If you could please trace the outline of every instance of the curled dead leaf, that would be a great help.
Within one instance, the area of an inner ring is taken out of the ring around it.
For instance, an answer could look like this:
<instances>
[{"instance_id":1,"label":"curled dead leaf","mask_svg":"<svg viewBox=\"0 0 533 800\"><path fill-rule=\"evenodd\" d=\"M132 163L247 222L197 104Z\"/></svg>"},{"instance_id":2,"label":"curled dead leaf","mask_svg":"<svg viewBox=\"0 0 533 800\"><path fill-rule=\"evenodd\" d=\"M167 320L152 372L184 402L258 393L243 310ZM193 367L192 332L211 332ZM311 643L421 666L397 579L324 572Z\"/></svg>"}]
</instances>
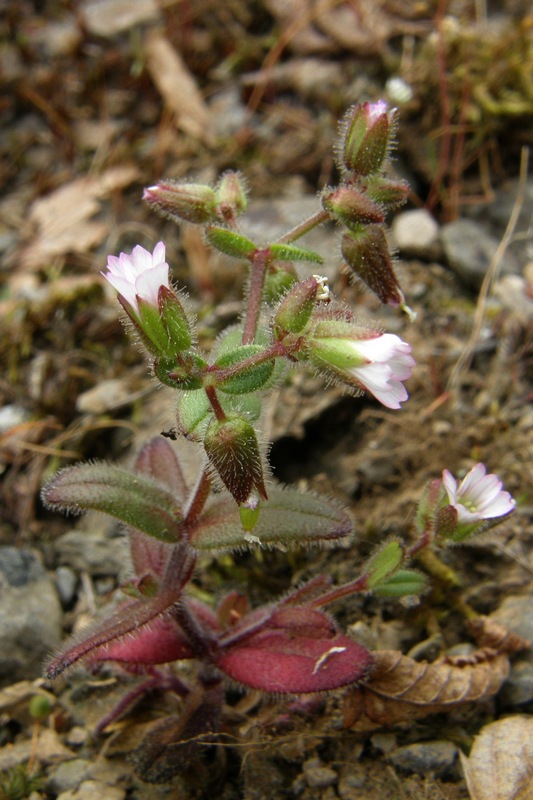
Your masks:
<instances>
[{"instance_id":1,"label":"curled dead leaf","mask_svg":"<svg viewBox=\"0 0 533 800\"><path fill-rule=\"evenodd\" d=\"M510 670L509 655L528 648L529 643L486 618L478 618L473 626L477 640L484 647L467 656L445 656L432 663L417 661L396 651L380 651L374 654L375 664L368 681L349 692L346 697L344 723L347 728L356 725L359 729L370 729L376 726L397 724L448 710L462 704L484 700L496 694L507 678Z\"/></svg>"}]
</instances>

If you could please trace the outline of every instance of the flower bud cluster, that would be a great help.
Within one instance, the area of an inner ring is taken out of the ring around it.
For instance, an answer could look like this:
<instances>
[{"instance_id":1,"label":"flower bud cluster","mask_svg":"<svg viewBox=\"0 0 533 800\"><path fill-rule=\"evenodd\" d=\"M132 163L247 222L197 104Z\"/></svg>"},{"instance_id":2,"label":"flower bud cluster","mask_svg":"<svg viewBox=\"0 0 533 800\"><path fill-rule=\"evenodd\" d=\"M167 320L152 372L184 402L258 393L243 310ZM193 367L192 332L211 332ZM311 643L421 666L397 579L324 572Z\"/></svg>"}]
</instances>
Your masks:
<instances>
[{"instance_id":1,"label":"flower bud cluster","mask_svg":"<svg viewBox=\"0 0 533 800\"><path fill-rule=\"evenodd\" d=\"M384 303L405 308L403 295L394 268L384 228L385 215L387 211L405 202L408 190L404 181L391 179L384 172L394 140L395 128L395 111L388 108L383 101L353 106L346 115L341 126L341 138L338 148L338 163L343 179L339 187L322 192L322 205L331 217L348 229L342 240L342 252L349 274L358 279Z\"/></svg>"}]
</instances>

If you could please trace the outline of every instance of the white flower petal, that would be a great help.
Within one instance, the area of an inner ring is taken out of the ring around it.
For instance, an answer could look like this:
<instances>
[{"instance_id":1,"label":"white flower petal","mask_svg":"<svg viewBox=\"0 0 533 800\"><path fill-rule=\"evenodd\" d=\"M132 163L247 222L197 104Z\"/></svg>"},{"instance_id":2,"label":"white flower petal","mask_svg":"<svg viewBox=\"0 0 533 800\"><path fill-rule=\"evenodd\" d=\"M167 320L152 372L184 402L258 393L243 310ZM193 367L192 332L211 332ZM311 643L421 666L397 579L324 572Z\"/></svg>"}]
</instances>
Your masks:
<instances>
[{"instance_id":1,"label":"white flower petal","mask_svg":"<svg viewBox=\"0 0 533 800\"><path fill-rule=\"evenodd\" d=\"M165 246L163 242L158 242L152 254L139 245L134 247L131 254L121 253L118 258L114 256L108 256L107 263L108 272L101 273L117 291L125 303L130 306L131 310L138 316L139 312L137 300L137 295L151 305L157 306L158 295L160 286L170 288L169 281L169 268L165 260Z\"/></svg>"}]
</instances>

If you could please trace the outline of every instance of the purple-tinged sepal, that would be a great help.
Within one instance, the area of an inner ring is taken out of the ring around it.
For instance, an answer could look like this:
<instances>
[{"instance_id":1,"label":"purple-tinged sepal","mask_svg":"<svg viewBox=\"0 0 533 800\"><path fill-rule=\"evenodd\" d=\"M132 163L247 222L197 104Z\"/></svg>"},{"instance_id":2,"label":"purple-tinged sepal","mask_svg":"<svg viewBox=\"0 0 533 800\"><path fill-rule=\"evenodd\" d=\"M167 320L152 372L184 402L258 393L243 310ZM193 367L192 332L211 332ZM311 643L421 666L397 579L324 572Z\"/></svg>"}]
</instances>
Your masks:
<instances>
[{"instance_id":1,"label":"purple-tinged sepal","mask_svg":"<svg viewBox=\"0 0 533 800\"><path fill-rule=\"evenodd\" d=\"M143 198L157 213L178 223L185 222L196 224L204 224L213 221L217 218L217 197L214 189L207 185L192 183L182 183L171 180L163 180L152 186L144 189Z\"/></svg>"}]
</instances>

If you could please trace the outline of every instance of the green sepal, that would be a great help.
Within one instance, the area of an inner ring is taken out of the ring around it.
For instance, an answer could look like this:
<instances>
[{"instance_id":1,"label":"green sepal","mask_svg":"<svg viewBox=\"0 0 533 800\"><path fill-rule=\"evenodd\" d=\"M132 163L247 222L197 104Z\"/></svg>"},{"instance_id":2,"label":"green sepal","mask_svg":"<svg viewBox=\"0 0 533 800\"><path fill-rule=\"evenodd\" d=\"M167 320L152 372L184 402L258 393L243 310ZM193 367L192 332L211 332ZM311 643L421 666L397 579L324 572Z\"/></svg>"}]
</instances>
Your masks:
<instances>
[{"instance_id":1,"label":"green sepal","mask_svg":"<svg viewBox=\"0 0 533 800\"><path fill-rule=\"evenodd\" d=\"M201 374L207 366L207 362L199 356L193 353L187 353L181 357L181 363L177 363L176 357L166 357L156 358L153 363L153 374L162 383L176 389L187 391L199 389L203 387L203 379Z\"/></svg>"},{"instance_id":2,"label":"green sepal","mask_svg":"<svg viewBox=\"0 0 533 800\"><path fill-rule=\"evenodd\" d=\"M281 301L274 315L274 327L275 335L280 338L287 333L299 333L305 328L315 307L319 283L316 277L312 276L306 280L294 284Z\"/></svg>"},{"instance_id":3,"label":"green sepal","mask_svg":"<svg viewBox=\"0 0 533 800\"><path fill-rule=\"evenodd\" d=\"M235 258L248 259L258 250L257 245L249 239L241 234L226 228L210 225L205 230L205 234L209 244L219 251Z\"/></svg>"},{"instance_id":4,"label":"green sepal","mask_svg":"<svg viewBox=\"0 0 533 800\"><path fill-rule=\"evenodd\" d=\"M180 538L182 511L172 494L144 476L132 473L122 467L101 463L88 463L68 467L53 477L43 490L42 497L45 504L50 508L68 511L75 514L90 510L105 513L161 541L168 542L175 542Z\"/></svg>"},{"instance_id":5,"label":"green sepal","mask_svg":"<svg viewBox=\"0 0 533 800\"><path fill-rule=\"evenodd\" d=\"M427 587L427 578L421 573L414 570L398 570L396 573L372 589L373 594L379 597L386 598L393 598L414 595L418 595L424 592Z\"/></svg>"},{"instance_id":6,"label":"green sepal","mask_svg":"<svg viewBox=\"0 0 533 800\"><path fill-rule=\"evenodd\" d=\"M167 287L163 285L159 288L158 299L158 307L161 318L168 337L167 349L165 354L169 355L189 349L192 343L190 326L184 309L180 301L174 292Z\"/></svg>"},{"instance_id":7,"label":"green sepal","mask_svg":"<svg viewBox=\"0 0 533 800\"><path fill-rule=\"evenodd\" d=\"M398 569L402 562L404 555L403 550L399 542L395 541L391 541L381 548L370 559L365 566L364 571L368 576L368 589L374 589L386 582Z\"/></svg>"},{"instance_id":8,"label":"green sepal","mask_svg":"<svg viewBox=\"0 0 533 800\"><path fill-rule=\"evenodd\" d=\"M137 300L139 311L139 319L137 327L142 328L143 338L143 342L149 351L154 355L159 356L168 354L168 347L169 343L168 334L163 323L158 307L146 301L137 295Z\"/></svg>"},{"instance_id":9,"label":"green sepal","mask_svg":"<svg viewBox=\"0 0 533 800\"><path fill-rule=\"evenodd\" d=\"M177 427L182 434L199 440L203 439L208 426L213 417L213 413L211 405L204 390L183 392L178 398L177 413ZM226 415L238 414L244 416L250 421L256 421L261 413L261 400L257 394L251 393L243 396L220 393L219 398Z\"/></svg>"},{"instance_id":10,"label":"green sepal","mask_svg":"<svg viewBox=\"0 0 533 800\"><path fill-rule=\"evenodd\" d=\"M265 277L264 292L264 298L266 303L273 305L280 300L286 293L298 280L295 274L276 266L268 271Z\"/></svg>"},{"instance_id":11,"label":"green sepal","mask_svg":"<svg viewBox=\"0 0 533 800\"><path fill-rule=\"evenodd\" d=\"M353 533L353 522L347 511L333 499L290 488L284 488L279 486L269 486L269 499L261 503L261 512L253 531L254 540L258 538L263 546L285 547L324 543L335 543ZM227 550L250 546L251 542L242 528L239 509L228 496L217 496L210 500L204 512L189 533L189 543L198 550Z\"/></svg>"},{"instance_id":12,"label":"green sepal","mask_svg":"<svg viewBox=\"0 0 533 800\"><path fill-rule=\"evenodd\" d=\"M258 391L268 382L272 375L274 368L274 359L251 367L242 373L217 384L217 388L229 394L243 394ZM252 356L263 352L264 348L259 345L242 345L216 359L215 366L222 368L234 366Z\"/></svg>"},{"instance_id":13,"label":"green sepal","mask_svg":"<svg viewBox=\"0 0 533 800\"><path fill-rule=\"evenodd\" d=\"M324 260L322 256L315 252L304 248L289 244L277 243L272 243L268 248L270 255L275 259L287 261L301 261L322 264Z\"/></svg>"}]
</instances>

